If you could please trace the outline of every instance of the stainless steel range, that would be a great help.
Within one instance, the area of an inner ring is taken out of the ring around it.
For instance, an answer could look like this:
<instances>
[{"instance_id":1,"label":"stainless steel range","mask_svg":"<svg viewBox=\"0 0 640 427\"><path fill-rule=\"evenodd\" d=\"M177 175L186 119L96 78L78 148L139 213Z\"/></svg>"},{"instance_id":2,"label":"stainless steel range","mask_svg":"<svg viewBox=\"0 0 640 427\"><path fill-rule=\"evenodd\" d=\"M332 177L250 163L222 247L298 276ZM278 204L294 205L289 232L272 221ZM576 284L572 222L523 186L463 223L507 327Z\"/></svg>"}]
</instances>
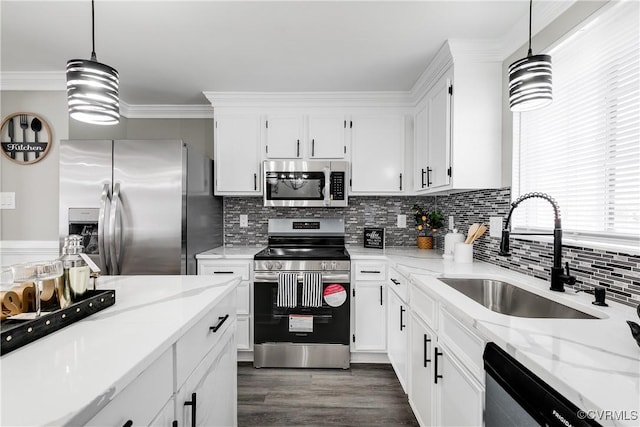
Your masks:
<instances>
[{"instance_id":1,"label":"stainless steel range","mask_svg":"<svg viewBox=\"0 0 640 427\"><path fill-rule=\"evenodd\" d=\"M343 219L270 219L268 226L268 247L254 256L254 367L265 367L348 368L350 359L349 335L350 329L350 257L345 247L345 229Z\"/></svg>"}]
</instances>

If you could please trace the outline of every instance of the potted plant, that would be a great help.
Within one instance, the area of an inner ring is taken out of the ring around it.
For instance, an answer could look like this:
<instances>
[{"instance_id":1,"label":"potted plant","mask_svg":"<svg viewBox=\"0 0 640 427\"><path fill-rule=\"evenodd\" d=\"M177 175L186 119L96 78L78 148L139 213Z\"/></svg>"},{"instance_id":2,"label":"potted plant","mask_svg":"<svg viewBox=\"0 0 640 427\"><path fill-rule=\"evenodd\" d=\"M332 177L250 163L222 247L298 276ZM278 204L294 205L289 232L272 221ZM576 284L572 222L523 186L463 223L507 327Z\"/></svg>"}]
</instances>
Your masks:
<instances>
[{"instance_id":1,"label":"potted plant","mask_svg":"<svg viewBox=\"0 0 640 427\"><path fill-rule=\"evenodd\" d=\"M418 248L423 249L433 249L433 237L431 233L433 233L443 226L443 222L444 218L442 212L436 209L428 211L416 204L414 204L413 208L416 227L418 231L417 244Z\"/></svg>"}]
</instances>

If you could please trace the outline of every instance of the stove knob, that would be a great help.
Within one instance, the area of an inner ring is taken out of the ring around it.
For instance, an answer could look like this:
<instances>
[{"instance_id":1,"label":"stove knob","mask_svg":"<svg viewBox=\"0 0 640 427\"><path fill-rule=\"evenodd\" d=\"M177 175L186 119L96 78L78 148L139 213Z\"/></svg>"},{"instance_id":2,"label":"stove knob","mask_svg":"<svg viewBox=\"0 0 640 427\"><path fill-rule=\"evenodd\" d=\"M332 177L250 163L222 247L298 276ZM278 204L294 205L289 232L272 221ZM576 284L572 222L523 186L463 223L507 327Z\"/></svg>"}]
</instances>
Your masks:
<instances>
[{"instance_id":1,"label":"stove knob","mask_svg":"<svg viewBox=\"0 0 640 427\"><path fill-rule=\"evenodd\" d=\"M271 270L273 267L273 263L269 261L268 260L265 264L266 268L269 270Z\"/></svg>"},{"instance_id":2,"label":"stove knob","mask_svg":"<svg viewBox=\"0 0 640 427\"><path fill-rule=\"evenodd\" d=\"M275 264L275 268L278 270L282 269L282 263L280 262L276 262Z\"/></svg>"},{"instance_id":3,"label":"stove knob","mask_svg":"<svg viewBox=\"0 0 640 427\"><path fill-rule=\"evenodd\" d=\"M326 270L327 268L327 263L323 261L322 263L321 261L321 270Z\"/></svg>"},{"instance_id":4,"label":"stove knob","mask_svg":"<svg viewBox=\"0 0 640 427\"><path fill-rule=\"evenodd\" d=\"M331 265L331 269L333 270L337 270L337 263L336 261L332 261Z\"/></svg>"}]
</instances>

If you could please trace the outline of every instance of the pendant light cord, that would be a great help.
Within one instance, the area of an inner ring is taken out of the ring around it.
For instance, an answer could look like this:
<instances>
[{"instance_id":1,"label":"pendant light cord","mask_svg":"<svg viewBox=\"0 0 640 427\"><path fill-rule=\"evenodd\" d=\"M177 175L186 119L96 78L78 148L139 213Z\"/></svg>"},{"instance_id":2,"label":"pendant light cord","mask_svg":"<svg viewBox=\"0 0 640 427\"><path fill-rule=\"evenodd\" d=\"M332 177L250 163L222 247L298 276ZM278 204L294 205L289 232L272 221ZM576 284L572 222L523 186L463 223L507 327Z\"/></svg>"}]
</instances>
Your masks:
<instances>
[{"instance_id":1,"label":"pendant light cord","mask_svg":"<svg viewBox=\"0 0 640 427\"><path fill-rule=\"evenodd\" d=\"M92 47L91 60L93 61L97 61L95 50L95 21L94 14L95 16L94 9L94 0L92 0L91 4L92 8Z\"/></svg>"},{"instance_id":2,"label":"pendant light cord","mask_svg":"<svg viewBox=\"0 0 640 427\"><path fill-rule=\"evenodd\" d=\"M529 37L528 52L527 56L529 57L532 56L531 40L532 38L532 0L530 0L529 17Z\"/></svg>"}]
</instances>

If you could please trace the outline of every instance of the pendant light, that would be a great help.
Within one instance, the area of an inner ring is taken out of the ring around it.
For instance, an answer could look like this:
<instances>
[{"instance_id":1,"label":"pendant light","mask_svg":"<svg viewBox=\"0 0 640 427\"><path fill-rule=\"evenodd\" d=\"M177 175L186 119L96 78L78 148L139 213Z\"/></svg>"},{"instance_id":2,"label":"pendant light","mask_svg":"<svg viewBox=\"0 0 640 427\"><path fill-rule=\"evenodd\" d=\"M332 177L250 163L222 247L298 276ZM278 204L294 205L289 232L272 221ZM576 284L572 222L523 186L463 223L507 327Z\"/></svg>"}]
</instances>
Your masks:
<instances>
[{"instance_id":1,"label":"pendant light","mask_svg":"<svg viewBox=\"0 0 640 427\"><path fill-rule=\"evenodd\" d=\"M92 51L90 60L74 59L68 61L66 71L69 113L72 118L86 123L106 125L111 125L119 123L119 76L117 70L105 64L97 62L95 51L94 1L92 0Z\"/></svg>"},{"instance_id":2,"label":"pendant light","mask_svg":"<svg viewBox=\"0 0 640 427\"><path fill-rule=\"evenodd\" d=\"M510 109L515 112L529 111L547 106L552 102L552 76L551 55L532 55L531 40L532 0L530 0L529 17L529 41L527 57L516 61L509 66L509 97Z\"/></svg>"}]
</instances>

